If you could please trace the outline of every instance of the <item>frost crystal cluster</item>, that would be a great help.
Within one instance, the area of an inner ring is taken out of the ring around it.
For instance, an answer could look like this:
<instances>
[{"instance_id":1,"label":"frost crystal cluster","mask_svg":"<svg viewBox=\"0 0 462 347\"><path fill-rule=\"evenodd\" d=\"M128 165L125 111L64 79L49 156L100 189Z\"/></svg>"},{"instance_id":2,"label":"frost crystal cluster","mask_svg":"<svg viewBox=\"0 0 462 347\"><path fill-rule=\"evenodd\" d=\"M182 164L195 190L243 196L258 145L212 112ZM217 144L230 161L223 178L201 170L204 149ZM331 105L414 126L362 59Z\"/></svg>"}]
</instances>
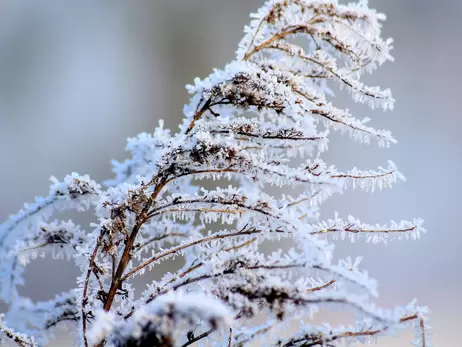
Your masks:
<instances>
[{"instance_id":1,"label":"frost crystal cluster","mask_svg":"<svg viewBox=\"0 0 462 347\"><path fill-rule=\"evenodd\" d=\"M375 281L359 268L359 260L333 260L333 240L364 238L368 242L384 242L405 237L418 238L423 229L420 220L393 222L389 225L367 225L353 217L319 221L319 207L326 199L351 187L371 191L388 187L403 178L392 162L385 168L365 171L355 168L343 173L321 159L331 131L347 132L355 141L366 144L373 142L386 147L396 142L389 131L376 129L331 103L333 86L347 90L354 101L385 110L392 109L394 102L390 91L365 85L359 78L392 58L390 53L392 41L381 39L380 30L384 15L368 8L366 0L344 6L333 0L269 0L252 18L232 62L203 80L197 79L187 88L192 97L184 111L185 117L178 133L172 134L160 123L153 133L142 133L128 141L129 158L121 163L114 163L115 178L102 186L89 178L74 173L59 181L54 178L48 195L26 206L0 226L0 296L9 308L0 319L1 334L21 346L42 346L51 338L56 327L67 322L76 331L77 346L187 346L195 344L223 346L339 346L372 343L381 336L394 334L405 326L414 329L414 346L428 347L426 309L412 303L392 309L382 309L373 304L377 293ZM35 302L18 294L18 286L23 285L23 268L38 256L51 253L73 259L81 272L75 288L46 302ZM95 217L89 228L58 219L61 212L70 210L90 213ZM342 326L314 323L319 311L349 313L351 318ZM157 277L146 288L134 288L133 281L138 275L148 277L151 270ZM180 257L181 265L170 272L159 274L159 264ZM272 253L261 251L263 242L280 250ZM284 238L294 247L282 251Z\"/></svg>"}]
</instances>

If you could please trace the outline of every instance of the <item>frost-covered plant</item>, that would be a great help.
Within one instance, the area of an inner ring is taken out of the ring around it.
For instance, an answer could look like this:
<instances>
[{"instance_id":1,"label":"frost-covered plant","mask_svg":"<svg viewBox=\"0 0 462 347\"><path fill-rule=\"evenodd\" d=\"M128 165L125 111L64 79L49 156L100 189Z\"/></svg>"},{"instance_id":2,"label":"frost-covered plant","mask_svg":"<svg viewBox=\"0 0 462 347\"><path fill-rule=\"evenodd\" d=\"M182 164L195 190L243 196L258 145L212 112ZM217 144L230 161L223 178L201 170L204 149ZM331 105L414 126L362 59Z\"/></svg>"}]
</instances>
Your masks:
<instances>
[{"instance_id":1,"label":"frost-covered plant","mask_svg":"<svg viewBox=\"0 0 462 347\"><path fill-rule=\"evenodd\" d=\"M380 336L392 334L404 326L412 324L415 334L414 345L428 347L426 310L412 303L391 310L375 307L376 283L358 268L359 260L333 260L331 239L360 238L376 243L404 237L418 238L423 229L419 220L381 225L367 225L352 217L319 222L319 206L329 197L350 187L372 191L390 186L403 178L394 165L374 171L351 170L343 173L322 160L320 154L326 150L330 130L346 131L361 144L376 140L379 146L388 146L396 141L388 131L375 129L330 102L331 88L336 84L347 90L356 101L387 110L394 106L390 91L364 85L359 79L364 72L370 73L383 63L391 60L391 41L380 38L380 22L386 17L367 7L367 1L346 5L327 0L269 0L252 18L232 63L187 87L191 96L180 131L173 135L160 124L152 134L143 133L128 141L129 160L114 164L115 178L102 187L87 176L72 174L61 182L54 179L48 197L38 198L0 226L1 297L10 307L0 322L3 335L22 346L44 345L56 326L70 320L78 334L78 346L187 346L196 343L214 343L218 346L250 346L258 341L265 346L337 346L361 341L370 343ZM25 265L36 257L49 252L62 253L72 258L81 271L76 288L45 302L34 302L18 294L17 286L23 284L22 274ZM182 256L182 267L151 282L144 290L136 291L131 282L162 262ZM317 325L312 318L320 310L352 312L351 326ZM88 230L72 222L52 219L55 213L68 210L91 211L95 220ZM219 187L208 191L201 186L201 180L218 180ZM270 254L261 252L261 243L270 243L280 249ZM282 239L289 239L294 247L283 252ZM287 195L279 193L276 188L284 188Z\"/></svg>"}]
</instances>

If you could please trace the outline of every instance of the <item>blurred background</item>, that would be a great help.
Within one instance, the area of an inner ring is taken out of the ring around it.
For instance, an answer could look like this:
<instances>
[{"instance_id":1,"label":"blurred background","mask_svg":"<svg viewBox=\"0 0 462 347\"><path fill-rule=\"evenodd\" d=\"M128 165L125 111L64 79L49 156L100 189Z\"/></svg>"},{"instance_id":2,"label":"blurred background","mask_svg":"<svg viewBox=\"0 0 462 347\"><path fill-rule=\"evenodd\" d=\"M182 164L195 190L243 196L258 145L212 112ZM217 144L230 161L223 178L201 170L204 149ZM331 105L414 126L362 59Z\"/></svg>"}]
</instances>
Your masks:
<instances>
[{"instance_id":1,"label":"blurred background","mask_svg":"<svg viewBox=\"0 0 462 347\"><path fill-rule=\"evenodd\" d=\"M216 67L220 67L232 60L249 13L257 9L264 0L83 0L79 1L23 0L0 0L0 222L16 211L26 202L47 193L50 175L60 178L70 172L89 173L96 181L111 177L110 159L124 159L125 139L140 132L153 130L160 118L165 119L167 126L176 131L188 96L183 86L197 76L205 77ZM462 73L458 66L461 59L462 5L461 0L409 0L403 1L371 0L369 5L387 14L388 18L384 25L384 36L395 38L395 63L385 65L366 80L370 84L391 88L397 101L395 111L384 113L349 103L348 107L359 118L371 116L376 127L391 129L400 142L390 149L379 149L374 145L367 147L355 144L345 136L336 136L325 159L343 169L352 167L373 168L392 159L407 177L409 182L375 195L354 191L333 198L324 207L323 218L331 218L336 210L343 216L350 214L371 223L420 217L425 219L428 232L419 242L403 241L386 246L380 245L338 243L338 255L364 255L363 265L380 283L379 305L388 306L407 303L415 297L432 310L433 342L435 346L460 346L459 324L462 311L462 233L460 229L460 197L462 193L461 169L462 119L458 102ZM67 290L74 285L76 272L73 266L47 260L30 265L26 274L28 290L22 292L37 300L51 298L55 292ZM384 340L379 346L409 346L410 333L400 337ZM72 345L70 333L61 332L53 346ZM348 98L339 94L337 104L344 105Z\"/></svg>"}]
</instances>

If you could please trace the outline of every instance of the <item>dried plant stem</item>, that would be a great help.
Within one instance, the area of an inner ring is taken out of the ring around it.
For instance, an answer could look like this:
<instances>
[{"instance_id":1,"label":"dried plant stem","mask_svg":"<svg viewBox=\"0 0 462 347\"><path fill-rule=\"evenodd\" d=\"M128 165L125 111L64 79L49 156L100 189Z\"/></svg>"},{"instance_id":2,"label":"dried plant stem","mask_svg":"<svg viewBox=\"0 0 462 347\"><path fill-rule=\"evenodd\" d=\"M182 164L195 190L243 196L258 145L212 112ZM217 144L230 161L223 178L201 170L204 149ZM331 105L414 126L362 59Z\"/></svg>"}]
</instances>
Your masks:
<instances>
[{"instance_id":1,"label":"dried plant stem","mask_svg":"<svg viewBox=\"0 0 462 347\"><path fill-rule=\"evenodd\" d=\"M120 281L124 281L152 263L160 260L163 258L167 257L184 250L190 247L215 240L234 237L246 235L256 234L262 232L259 230L251 229L249 230L241 230L237 232L233 233L221 234L216 234L186 243L170 249L164 252L159 253L147 261L137 266L130 271L122 277L121 277Z\"/></svg>"},{"instance_id":2,"label":"dried plant stem","mask_svg":"<svg viewBox=\"0 0 462 347\"><path fill-rule=\"evenodd\" d=\"M100 236L97 241L96 245L90 257L88 269L86 275L81 304L81 317L82 331L83 339L85 347L89 347L86 333L87 335L87 315L85 307L86 307L88 300L88 288L90 277L92 273L95 260L102 241L102 237Z\"/></svg>"}]
</instances>

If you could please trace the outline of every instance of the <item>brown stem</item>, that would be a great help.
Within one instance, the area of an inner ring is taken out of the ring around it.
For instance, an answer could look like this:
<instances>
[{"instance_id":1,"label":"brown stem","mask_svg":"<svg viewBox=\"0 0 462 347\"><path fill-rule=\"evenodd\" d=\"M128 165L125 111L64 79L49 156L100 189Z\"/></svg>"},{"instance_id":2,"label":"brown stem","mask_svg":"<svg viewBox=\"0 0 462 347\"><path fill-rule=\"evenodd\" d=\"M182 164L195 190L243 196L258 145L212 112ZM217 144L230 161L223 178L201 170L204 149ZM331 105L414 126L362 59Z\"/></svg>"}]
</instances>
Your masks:
<instances>
[{"instance_id":1,"label":"brown stem","mask_svg":"<svg viewBox=\"0 0 462 347\"><path fill-rule=\"evenodd\" d=\"M204 338L205 338L215 331L213 328L209 330L200 335L197 336L189 340L189 341L182 345L182 347L186 347L191 345L196 342Z\"/></svg>"},{"instance_id":2,"label":"brown stem","mask_svg":"<svg viewBox=\"0 0 462 347\"><path fill-rule=\"evenodd\" d=\"M233 331L231 327L229 330L228 345L228 347L232 347L233 333Z\"/></svg>"},{"instance_id":3,"label":"brown stem","mask_svg":"<svg viewBox=\"0 0 462 347\"><path fill-rule=\"evenodd\" d=\"M299 33L304 32L310 35L311 34L316 33L310 27L306 26L298 25L299 26L294 26L286 28L281 32L274 35L270 38L259 45L254 47L251 51L244 56L243 61L247 61L256 53L266 48L274 42L280 41L288 36L294 35Z\"/></svg>"},{"instance_id":4,"label":"brown stem","mask_svg":"<svg viewBox=\"0 0 462 347\"><path fill-rule=\"evenodd\" d=\"M116 293L123 281L122 277L127 266L132 257L131 253L137 236L143 225L148 219L148 212L152 204L160 193L162 189L165 185L165 181L161 181L155 188L153 193L140 214L138 215L137 220L129 237L127 240L126 244L114 277L112 281L110 289L106 300L104 306L104 311L109 311L113 303Z\"/></svg>"},{"instance_id":5,"label":"brown stem","mask_svg":"<svg viewBox=\"0 0 462 347\"><path fill-rule=\"evenodd\" d=\"M239 231L234 233L222 234L217 234L206 237L192 241L188 243L179 245L180 246L170 248L164 252L159 253L150 259L145 262L134 268L121 278L121 281L123 281L130 277L140 270L144 268L150 264L175 253L198 244L204 243L209 241L231 237L260 233L262 231L258 230L250 229L251 230Z\"/></svg>"},{"instance_id":6,"label":"brown stem","mask_svg":"<svg viewBox=\"0 0 462 347\"><path fill-rule=\"evenodd\" d=\"M210 97L205 103L203 107L196 113L193 119L189 125L185 133L188 134L192 131L194 127L196 122L201 118L207 109L209 109L209 107L212 101Z\"/></svg>"},{"instance_id":7,"label":"brown stem","mask_svg":"<svg viewBox=\"0 0 462 347\"><path fill-rule=\"evenodd\" d=\"M85 347L89 347L88 342L86 335L87 327L87 322L85 309L88 299L88 289L90 277L92 272L92 268L96 257L98 253L99 248L102 241L102 236L100 235L98 239L95 247L90 258L89 267L86 275L85 282L83 290L81 314L82 314L82 326L83 338Z\"/></svg>"},{"instance_id":8,"label":"brown stem","mask_svg":"<svg viewBox=\"0 0 462 347\"><path fill-rule=\"evenodd\" d=\"M127 241L120 261L111 284L111 286L106 300L104 306L104 311L109 311L111 307L115 297L117 291L122 283L121 278L129 261L131 257L130 254L135 241L137 235L144 221L138 220L133 229L131 234Z\"/></svg>"}]
</instances>

